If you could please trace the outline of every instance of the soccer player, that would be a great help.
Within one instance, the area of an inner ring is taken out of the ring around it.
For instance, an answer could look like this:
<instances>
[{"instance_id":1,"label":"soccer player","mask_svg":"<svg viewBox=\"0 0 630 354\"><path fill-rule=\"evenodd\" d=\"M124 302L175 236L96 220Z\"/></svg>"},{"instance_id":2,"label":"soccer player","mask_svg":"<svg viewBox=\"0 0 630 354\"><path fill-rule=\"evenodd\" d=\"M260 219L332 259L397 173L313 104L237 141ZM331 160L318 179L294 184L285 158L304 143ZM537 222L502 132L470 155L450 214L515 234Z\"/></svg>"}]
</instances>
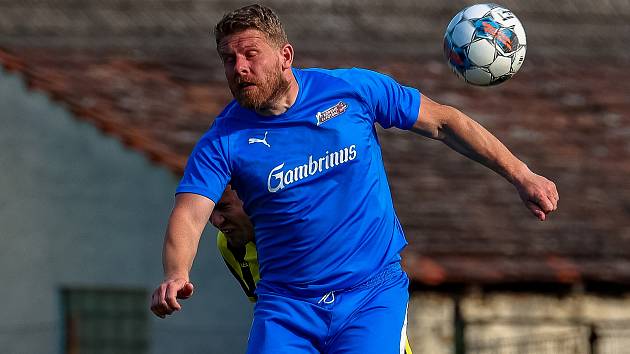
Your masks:
<instances>
[{"instance_id":1,"label":"soccer player","mask_svg":"<svg viewBox=\"0 0 630 354\"><path fill-rule=\"evenodd\" d=\"M217 246L223 259L231 273L236 279L251 302L256 302L255 287L260 278L258 261L253 226L243 207L243 203L238 197L237 192L228 185L221 198L215 207L211 215L210 221L219 231L217 235ZM405 332L403 334L405 341L405 354L413 354Z\"/></svg>"},{"instance_id":2,"label":"soccer player","mask_svg":"<svg viewBox=\"0 0 630 354\"><path fill-rule=\"evenodd\" d=\"M297 69L292 67L294 51L277 16L265 6L250 5L226 14L215 27L217 49L223 63L228 85L235 99L220 114L192 152L177 191L164 242L163 261L165 278L152 295L152 310L157 316L165 317L182 308L177 299L192 296L193 288L189 275L201 233L229 181L237 191L254 225L261 277L256 290L257 300L248 345L248 353L329 353L384 354L403 353L409 280L400 267L400 252L406 244L402 228L394 211L375 128L377 123L385 128L396 127L442 141L451 148L495 171L513 184L528 209L542 221L556 209L559 197L555 185L547 179L534 173L489 132L457 109L436 103L414 88L403 86L388 76L364 69Z\"/></svg>"},{"instance_id":3,"label":"soccer player","mask_svg":"<svg viewBox=\"0 0 630 354\"><path fill-rule=\"evenodd\" d=\"M214 208L210 218L211 223L220 231L217 234L217 246L229 270L239 283L248 297L250 301L255 302L257 299L255 292L256 284L260 279L258 259L254 235L254 228L249 218L243 208L243 203L238 197L237 192L228 185L221 198Z\"/></svg>"}]
</instances>

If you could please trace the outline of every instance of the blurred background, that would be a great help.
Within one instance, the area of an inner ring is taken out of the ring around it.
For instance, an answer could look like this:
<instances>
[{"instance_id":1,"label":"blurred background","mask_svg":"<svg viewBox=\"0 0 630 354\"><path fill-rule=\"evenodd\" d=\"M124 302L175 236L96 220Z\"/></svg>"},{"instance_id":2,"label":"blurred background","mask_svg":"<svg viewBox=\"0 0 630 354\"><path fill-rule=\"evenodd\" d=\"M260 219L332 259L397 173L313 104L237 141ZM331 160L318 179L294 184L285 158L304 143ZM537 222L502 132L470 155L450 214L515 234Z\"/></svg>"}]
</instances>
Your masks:
<instances>
[{"instance_id":1,"label":"blurred background","mask_svg":"<svg viewBox=\"0 0 630 354\"><path fill-rule=\"evenodd\" d=\"M384 1L276 0L262 2L278 11L296 51L296 66L365 67L385 72L442 103L454 105L487 127L534 171L556 181L561 197L559 210L545 222L537 222L522 205L514 188L494 173L454 153L442 144L394 129L379 133L396 207L409 241L403 263L411 279L408 331L415 354L468 353L630 353L630 70L630 54L624 43L630 33L630 3L626 0L500 1L520 18L528 37L527 57L521 71L504 85L488 88L473 87L456 78L442 59L442 37L450 18L473 1ZM170 353L243 353L253 308L225 268L215 247L215 229L207 227L191 276L197 292L174 317L162 321L149 314L149 294L161 279L161 249L166 220L173 202L173 193L190 150L230 98L210 30L223 14L250 1L186 0L0 0L0 282L6 303L0 331L0 352L9 354Z\"/></svg>"}]
</instances>

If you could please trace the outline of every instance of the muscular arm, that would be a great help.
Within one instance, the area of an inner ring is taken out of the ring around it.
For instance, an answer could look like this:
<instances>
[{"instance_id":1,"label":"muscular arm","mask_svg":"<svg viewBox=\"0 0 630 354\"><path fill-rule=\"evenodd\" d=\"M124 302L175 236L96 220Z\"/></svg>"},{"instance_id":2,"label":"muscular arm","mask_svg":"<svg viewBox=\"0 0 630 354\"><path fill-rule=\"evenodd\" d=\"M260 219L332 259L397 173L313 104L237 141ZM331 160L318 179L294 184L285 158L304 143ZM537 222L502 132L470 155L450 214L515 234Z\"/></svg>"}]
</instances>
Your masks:
<instances>
[{"instance_id":1,"label":"muscular arm","mask_svg":"<svg viewBox=\"0 0 630 354\"><path fill-rule=\"evenodd\" d=\"M158 316L162 318L181 308L176 299L191 297L193 290L193 286L189 280L189 272L192 266L202 232L211 214L215 204L212 200L199 195L188 193L181 193L176 196L175 204L169 219L164 242L163 255L164 280L153 293L151 309Z\"/></svg>"},{"instance_id":2,"label":"muscular arm","mask_svg":"<svg viewBox=\"0 0 630 354\"><path fill-rule=\"evenodd\" d=\"M521 198L531 212L541 220L545 220L547 214L555 210L559 198L555 185L549 180L530 171L528 167L511 153L499 140L479 124L455 108L437 103L423 95L417 121L411 130L417 133L441 141L456 151L486 166L504 177L516 187Z\"/></svg>"},{"instance_id":3,"label":"muscular arm","mask_svg":"<svg viewBox=\"0 0 630 354\"><path fill-rule=\"evenodd\" d=\"M197 251L199 241L204 228L208 221L215 204L212 200L196 194L188 193L181 193L176 196L175 204L170 216L164 241L163 256L163 260L164 274L166 279L173 278L184 278L188 281L188 275Z\"/></svg>"}]
</instances>

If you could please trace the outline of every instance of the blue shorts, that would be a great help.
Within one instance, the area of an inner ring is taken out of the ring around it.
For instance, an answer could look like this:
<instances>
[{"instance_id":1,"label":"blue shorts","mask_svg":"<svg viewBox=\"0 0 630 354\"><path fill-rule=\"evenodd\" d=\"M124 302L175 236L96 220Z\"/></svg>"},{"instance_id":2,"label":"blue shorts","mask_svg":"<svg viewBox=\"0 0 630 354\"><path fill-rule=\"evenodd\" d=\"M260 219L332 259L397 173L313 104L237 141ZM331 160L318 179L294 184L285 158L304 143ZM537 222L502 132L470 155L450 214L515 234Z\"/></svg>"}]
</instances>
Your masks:
<instances>
[{"instance_id":1,"label":"blue shorts","mask_svg":"<svg viewBox=\"0 0 630 354\"><path fill-rule=\"evenodd\" d=\"M406 334L406 315L409 296L408 290L409 280L398 262L390 265L369 280L350 289L330 292L313 298L298 298L272 293L261 293L255 306L254 315L247 351L248 354L374 354L405 354Z\"/></svg>"}]
</instances>

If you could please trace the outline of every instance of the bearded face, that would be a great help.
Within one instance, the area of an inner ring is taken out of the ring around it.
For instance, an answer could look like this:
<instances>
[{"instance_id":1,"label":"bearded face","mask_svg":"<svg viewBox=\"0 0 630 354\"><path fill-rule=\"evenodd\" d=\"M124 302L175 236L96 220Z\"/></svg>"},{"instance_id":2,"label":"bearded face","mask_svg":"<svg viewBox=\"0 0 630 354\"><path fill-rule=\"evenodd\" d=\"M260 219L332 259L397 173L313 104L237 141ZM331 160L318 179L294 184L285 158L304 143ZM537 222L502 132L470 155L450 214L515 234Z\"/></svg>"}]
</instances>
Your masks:
<instances>
[{"instance_id":1,"label":"bearded face","mask_svg":"<svg viewBox=\"0 0 630 354\"><path fill-rule=\"evenodd\" d=\"M288 92L290 85L289 81L284 77L281 63L282 53L260 30L248 29L225 37L218 46L218 50L224 65L225 72L229 87L234 97L240 105L246 108L258 111L271 107L284 95Z\"/></svg>"},{"instance_id":2,"label":"bearded face","mask_svg":"<svg viewBox=\"0 0 630 354\"><path fill-rule=\"evenodd\" d=\"M237 101L242 107L254 110L261 110L270 106L284 95L289 89L289 83L282 74L282 69L278 61L273 65L262 69L264 70L256 76L252 75L244 75L236 74L233 80L229 81L229 86L232 94Z\"/></svg>"}]
</instances>

